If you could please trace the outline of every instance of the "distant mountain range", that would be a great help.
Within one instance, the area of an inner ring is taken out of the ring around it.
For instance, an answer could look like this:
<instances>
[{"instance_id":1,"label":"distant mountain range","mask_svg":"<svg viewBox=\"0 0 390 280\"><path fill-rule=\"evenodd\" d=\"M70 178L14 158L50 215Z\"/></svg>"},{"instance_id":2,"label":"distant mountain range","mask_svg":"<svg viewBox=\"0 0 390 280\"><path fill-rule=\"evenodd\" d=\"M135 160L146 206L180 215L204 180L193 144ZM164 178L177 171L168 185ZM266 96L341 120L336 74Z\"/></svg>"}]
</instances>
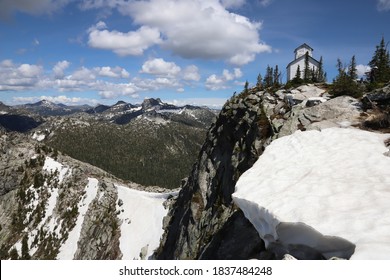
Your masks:
<instances>
[{"instance_id":1,"label":"distant mountain range","mask_svg":"<svg viewBox=\"0 0 390 280\"><path fill-rule=\"evenodd\" d=\"M28 133L34 139L74 158L91 164L103 169L122 179L129 180L145 185L155 185L167 188L175 188L179 186L182 179L187 175L199 152L207 130L215 119L217 111L204 107L186 105L181 107L165 103L158 99L146 99L140 104L132 104L120 101L111 106L105 105L100 105L93 107L87 105L79 106L69 106L62 104L56 104L46 100L31 104L12 106L0 105L0 130Z\"/></svg>"}]
</instances>

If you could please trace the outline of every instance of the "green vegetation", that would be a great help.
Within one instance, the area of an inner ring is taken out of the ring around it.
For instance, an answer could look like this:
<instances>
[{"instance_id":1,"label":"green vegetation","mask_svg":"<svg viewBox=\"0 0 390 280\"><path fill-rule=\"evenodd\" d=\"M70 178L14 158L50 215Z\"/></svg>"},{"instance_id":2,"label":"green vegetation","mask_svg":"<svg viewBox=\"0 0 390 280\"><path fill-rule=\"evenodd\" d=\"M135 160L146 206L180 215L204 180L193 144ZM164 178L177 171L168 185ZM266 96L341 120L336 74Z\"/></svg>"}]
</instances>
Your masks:
<instances>
[{"instance_id":1,"label":"green vegetation","mask_svg":"<svg viewBox=\"0 0 390 280\"><path fill-rule=\"evenodd\" d=\"M386 45L384 37L382 37L380 44L377 46L373 56L369 64L371 70L367 74L368 81L370 82L369 89L373 89L378 88L383 86L390 81L390 56L389 51L387 48L388 42Z\"/></svg>"},{"instance_id":2,"label":"green vegetation","mask_svg":"<svg viewBox=\"0 0 390 280\"><path fill-rule=\"evenodd\" d=\"M357 98L361 97L363 93L363 89L361 85L357 81L357 77L356 63L355 56L353 56L347 68L339 58L337 64L338 74L334 81L329 93L336 97L339 96L346 95L351 96Z\"/></svg>"},{"instance_id":3,"label":"green vegetation","mask_svg":"<svg viewBox=\"0 0 390 280\"><path fill-rule=\"evenodd\" d=\"M187 176L194 162L195 162L206 133L205 130L173 122L162 125L146 121L137 121L121 126L109 123L94 123L89 127L73 127L72 129L58 130L48 144L54 148L75 158L101 168L120 178L144 185L155 185L167 188L175 188L180 186L181 179Z\"/></svg>"}]
</instances>

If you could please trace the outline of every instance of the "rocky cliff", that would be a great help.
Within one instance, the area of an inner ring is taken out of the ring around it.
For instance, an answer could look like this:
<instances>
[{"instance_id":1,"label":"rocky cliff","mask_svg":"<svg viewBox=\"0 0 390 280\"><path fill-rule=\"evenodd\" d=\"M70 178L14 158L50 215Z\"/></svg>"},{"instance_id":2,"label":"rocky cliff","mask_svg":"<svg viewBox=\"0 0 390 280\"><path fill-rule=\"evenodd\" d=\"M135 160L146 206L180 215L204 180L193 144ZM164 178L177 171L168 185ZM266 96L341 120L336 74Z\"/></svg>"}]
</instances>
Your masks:
<instances>
[{"instance_id":1,"label":"rocky cliff","mask_svg":"<svg viewBox=\"0 0 390 280\"><path fill-rule=\"evenodd\" d=\"M252 167L257 160L274 140L292 134L296 131L317 130L333 127L351 127L388 133L389 111L388 105L390 86L365 95L361 101L347 96L332 98L327 93L326 85L305 85L295 89L270 92L254 88L243 92L227 101L215 122L210 128L197 159L188 178L184 179L179 193L169 193L158 188L148 188L132 183L122 181L94 166L75 160L52 149L40 141L39 136L0 130L0 259L149 259L275 259L284 258L288 254L308 259L323 259L324 255L307 247L279 248L266 247L258 232L232 199L236 184L243 173Z\"/></svg>"},{"instance_id":2,"label":"rocky cliff","mask_svg":"<svg viewBox=\"0 0 390 280\"><path fill-rule=\"evenodd\" d=\"M188 179L184 182L178 197L170 209L165 221L165 232L160 246L154 255L158 259L222 259L277 258L277 254L271 250L265 250L263 242L251 224L246 220L241 211L232 201L232 195L237 181L241 174L251 167L269 143L275 139L291 134L298 130L319 130L331 127L346 127L351 126L366 128L367 120L377 116L378 112L372 109L367 110L360 101L348 96L343 96L331 99L324 86L305 85L293 90L280 90L274 93L252 89L234 97L226 103L215 123L210 129L198 159ZM294 252L298 255L309 258L314 256L305 256L305 252ZM314 254L318 258L324 258L319 254Z\"/></svg>"},{"instance_id":3,"label":"rocky cliff","mask_svg":"<svg viewBox=\"0 0 390 280\"><path fill-rule=\"evenodd\" d=\"M162 230L162 219L166 212L163 204L171 194L166 194L164 190L156 187L148 188L132 183L124 182L101 170L88 164L80 162L62 154L22 134L5 133L1 136L0 149L1 154L0 167L1 176L0 181L0 259L139 259L148 258L158 245Z\"/></svg>"},{"instance_id":4,"label":"rocky cliff","mask_svg":"<svg viewBox=\"0 0 390 280\"><path fill-rule=\"evenodd\" d=\"M255 257L263 246L255 231L232 202L231 195L234 191L235 184L242 173L252 166L262 152L273 133L269 122L261 105L260 95L252 91L232 98L224 107L215 123L210 129L197 161L188 179L184 182L178 198L171 209L168 216L165 220L167 227L161 246L155 256L160 259L191 259L214 258L218 259L229 258L233 259ZM240 246L230 246L239 242ZM247 242L247 246L242 246L243 242Z\"/></svg>"}]
</instances>

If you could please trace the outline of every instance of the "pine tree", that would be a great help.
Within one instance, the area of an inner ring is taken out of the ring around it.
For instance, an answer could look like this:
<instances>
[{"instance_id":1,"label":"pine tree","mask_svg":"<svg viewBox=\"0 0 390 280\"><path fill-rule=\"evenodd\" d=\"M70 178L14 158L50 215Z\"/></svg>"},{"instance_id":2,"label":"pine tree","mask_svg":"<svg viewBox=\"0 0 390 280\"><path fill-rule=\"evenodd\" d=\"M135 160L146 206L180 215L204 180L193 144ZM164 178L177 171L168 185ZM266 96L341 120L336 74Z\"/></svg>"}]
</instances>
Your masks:
<instances>
[{"instance_id":1,"label":"pine tree","mask_svg":"<svg viewBox=\"0 0 390 280\"><path fill-rule=\"evenodd\" d=\"M356 61L355 56L356 55L352 56L352 58L348 68L348 74L349 78L353 80L354 81L356 81L358 78L356 66Z\"/></svg>"},{"instance_id":2,"label":"pine tree","mask_svg":"<svg viewBox=\"0 0 390 280\"><path fill-rule=\"evenodd\" d=\"M32 259L31 258L29 254L29 250L28 241L27 235L25 235L22 240L21 257L21 259L26 260Z\"/></svg>"},{"instance_id":3,"label":"pine tree","mask_svg":"<svg viewBox=\"0 0 390 280\"><path fill-rule=\"evenodd\" d=\"M258 89L258 90L262 90L263 86L263 79L260 73L257 77L257 81L256 86Z\"/></svg>"},{"instance_id":4,"label":"pine tree","mask_svg":"<svg viewBox=\"0 0 390 280\"><path fill-rule=\"evenodd\" d=\"M244 92L245 96L249 94L249 85L248 81L246 81L244 87Z\"/></svg>"},{"instance_id":5,"label":"pine tree","mask_svg":"<svg viewBox=\"0 0 390 280\"><path fill-rule=\"evenodd\" d=\"M297 79L301 79L301 74L300 65L298 65L296 73L294 79L299 80Z\"/></svg>"},{"instance_id":6,"label":"pine tree","mask_svg":"<svg viewBox=\"0 0 390 280\"><path fill-rule=\"evenodd\" d=\"M316 78L315 76L316 82L322 83L326 81L326 73L324 72L323 65L323 59L321 55L319 62L319 65L317 70L316 73Z\"/></svg>"},{"instance_id":7,"label":"pine tree","mask_svg":"<svg viewBox=\"0 0 390 280\"><path fill-rule=\"evenodd\" d=\"M338 74L333 83L330 93L335 96L348 95L357 98L362 96L362 90L359 85L354 78L356 74L356 67L355 56L353 56L348 67L348 73L347 68L340 59L337 60L337 64Z\"/></svg>"},{"instance_id":8,"label":"pine tree","mask_svg":"<svg viewBox=\"0 0 390 280\"><path fill-rule=\"evenodd\" d=\"M266 74L264 78L264 88L269 88L273 86L273 75L274 73L273 68L268 65L266 70Z\"/></svg>"},{"instance_id":9,"label":"pine tree","mask_svg":"<svg viewBox=\"0 0 390 280\"><path fill-rule=\"evenodd\" d=\"M309 54L310 53L306 52L304 62L305 67L304 68L304 73L303 78L304 82L310 82L311 78L311 70L309 64Z\"/></svg>"},{"instance_id":10,"label":"pine tree","mask_svg":"<svg viewBox=\"0 0 390 280\"><path fill-rule=\"evenodd\" d=\"M381 84L386 83L390 81L390 56L383 36L380 43L378 47L376 45L376 50L369 64L371 68L370 72L368 74L368 78L372 86L375 87L381 86Z\"/></svg>"},{"instance_id":11,"label":"pine tree","mask_svg":"<svg viewBox=\"0 0 390 280\"><path fill-rule=\"evenodd\" d=\"M280 86L280 79L281 73L279 72L278 65L276 65L274 70L273 73L273 86L278 87Z\"/></svg>"}]
</instances>

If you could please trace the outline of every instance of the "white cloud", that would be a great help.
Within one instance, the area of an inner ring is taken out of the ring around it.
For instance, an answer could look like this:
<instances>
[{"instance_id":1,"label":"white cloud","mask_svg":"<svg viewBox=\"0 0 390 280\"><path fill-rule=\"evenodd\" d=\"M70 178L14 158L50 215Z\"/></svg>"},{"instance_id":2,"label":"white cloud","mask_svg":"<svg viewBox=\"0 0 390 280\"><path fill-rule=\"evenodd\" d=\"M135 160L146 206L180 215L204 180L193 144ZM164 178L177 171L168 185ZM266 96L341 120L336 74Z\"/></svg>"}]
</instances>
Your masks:
<instances>
[{"instance_id":1,"label":"white cloud","mask_svg":"<svg viewBox=\"0 0 390 280\"><path fill-rule=\"evenodd\" d=\"M210 97L212 98L195 98L177 99L165 101L168 103L173 104L177 106L191 105L198 106L206 106L210 108L212 108L221 109L224 104L226 103L227 99L225 98L216 98Z\"/></svg>"},{"instance_id":2,"label":"white cloud","mask_svg":"<svg viewBox=\"0 0 390 280\"><path fill-rule=\"evenodd\" d=\"M81 67L81 68L77 70L69 77L71 80L82 81L86 81L95 80L96 78L96 77L95 73L91 70L87 68L83 67Z\"/></svg>"},{"instance_id":3,"label":"white cloud","mask_svg":"<svg viewBox=\"0 0 390 280\"><path fill-rule=\"evenodd\" d=\"M70 66L70 62L69 62L65 60L57 62L57 64L53 67L53 71L55 78L63 78L65 74L64 73L65 70Z\"/></svg>"},{"instance_id":4,"label":"white cloud","mask_svg":"<svg viewBox=\"0 0 390 280\"><path fill-rule=\"evenodd\" d=\"M14 66L13 62L11 61L13 60L7 59L0 62L0 67L5 68L9 68Z\"/></svg>"},{"instance_id":5,"label":"white cloud","mask_svg":"<svg viewBox=\"0 0 390 280\"><path fill-rule=\"evenodd\" d=\"M260 4L265 7L271 4L274 0L260 0Z\"/></svg>"},{"instance_id":6,"label":"white cloud","mask_svg":"<svg viewBox=\"0 0 390 280\"><path fill-rule=\"evenodd\" d=\"M245 4L245 0L221 0L222 5L226 8L237 8L243 6Z\"/></svg>"},{"instance_id":7,"label":"white cloud","mask_svg":"<svg viewBox=\"0 0 390 280\"><path fill-rule=\"evenodd\" d=\"M143 73L161 76L176 76L181 70L182 69L173 62L166 62L164 59L160 58L154 58L156 59L151 59L145 62L142 67L141 73Z\"/></svg>"},{"instance_id":8,"label":"white cloud","mask_svg":"<svg viewBox=\"0 0 390 280\"><path fill-rule=\"evenodd\" d=\"M50 14L62 8L73 0L33 0L35 1L29 0L0 0L0 17L4 18L10 16L13 12L17 11L22 12L33 15Z\"/></svg>"},{"instance_id":9,"label":"white cloud","mask_svg":"<svg viewBox=\"0 0 390 280\"><path fill-rule=\"evenodd\" d=\"M185 68L183 74L183 79L187 81L199 81L201 77L200 76L198 67L194 65L190 65Z\"/></svg>"},{"instance_id":10,"label":"white cloud","mask_svg":"<svg viewBox=\"0 0 390 280\"><path fill-rule=\"evenodd\" d=\"M108 66L104 66L106 67L98 67L94 68L94 70L99 76L113 78L129 78L130 76L130 74L124 69L118 66L113 68Z\"/></svg>"},{"instance_id":11,"label":"white cloud","mask_svg":"<svg viewBox=\"0 0 390 280\"><path fill-rule=\"evenodd\" d=\"M227 69L223 69L222 76L218 76L214 74L208 77L206 81L206 88L210 90L219 90L228 88L228 82L242 77L243 73L242 72L239 68L234 68L232 72ZM237 82L238 81L234 82L237 83Z\"/></svg>"},{"instance_id":12,"label":"white cloud","mask_svg":"<svg viewBox=\"0 0 390 280\"><path fill-rule=\"evenodd\" d=\"M121 56L133 55L135 56L142 55L144 51L153 45L160 43L160 32L156 28L152 28L147 26L141 26L138 30L125 33L117 31L108 31L104 22L99 22L98 24L88 30L89 36L88 45L91 47L101 49L110 50L117 54Z\"/></svg>"},{"instance_id":13,"label":"white cloud","mask_svg":"<svg viewBox=\"0 0 390 280\"><path fill-rule=\"evenodd\" d=\"M98 100L94 99L77 97L68 97L64 95L58 96L46 96L45 95L41 96L19 97L13 97L13 101L20 104L37 102L41 100L47 100L54 103L60 103L70 105L91 104L99 104Z\"/></svg>"},{"instance_id":14,"label":"white cloud","mask_svg":"<svg viewBox=\"0 0 390 280\"><path fill-rule=\"evenodd\" d=\"M217 76L218 75L213 74L209 76L206 81L206 88L209 90L217 90L226 89L227 87L225 84L226 81L222 78Z\"/></svg>"},{"instance_id":15,"label":"white cloud","mask_svg":"<svg viewBox=\"0 0 390 280\"><path fill-rule=\"evenodd\" d=\"M85 67L81 67L73 71L69 71L70 63L66 60L57 62L50 71L44 71L43 67L39 65L23 64L17 64L8 59L0 62L0 91L30 91L41 92L45 91L61 93L72 92L95 92L103 98L108 99L125 96L136 98L139 93L155 91L166 89L175 90L178 92L182 92L187 81L198 81L200 77L198 72L198 68L194 65L187 66L183 72L174 62L167 62L162 59L152 59L146 62L143 69L145 73L153 74L155 78L149 78L135 77L129 80L130 74L124 68L117 66L113 67L109 66L95 67L91 68ZM63 103L78 102L75 101L63 99ZM61 94L60 97L66 96L66 94ZM123 79L128 80L123 83Z\"/></svg>"},{"instance_id":16,"label":"white cloud","mask_svg":"<svg viewBox=\"0 0 390 280\"><path fill-rule=\"evenodd\" d=\"M26 64L16 65L10 60L3 60L0 64L0 91L4 91L23 90L30 89L37 85L43 72L42 66L36 65Z\"/></svg>"},{"instance_id":17,"label":"white cloud","mask_svg":"<svg viewBox=\"0 0 390 280\"><path fill-rule=\"evenodd\" d=\"M238 68L234 68L234 70L232 74L229 70L225 69L223 70L223 74L222 74L226 81L229 81L242 77L242 71Z\"/></svg>"},{"instance_id":18,"label":"white cloud","mask_svg":"<svg viewBox=\"0 0 390 280\"><path fill-rule=\"evenodd\" d=\"M383 11L389 11L390 9L390 0L378 0L378 5L377 3L378 10Z\"/></svg>"},{"instance_id":19,"label":"white cloud","mask_svg":"<svg viewBox=\"0 0 390 280\"><path fill-rule=\"evenodd\" d=\"M364 77L366 72L369 72L371 69L371 67L367 65L364 65L360 64L356 66L357 74L359 77L360 78Z\"/></svg>"},{"instance_id":20,"label":"white cloud","mask_svg":"<svg viewBox=\"0 0 390 280\"><path fill-rule=\"evenodd\" d=\"M82 0L79 6L82 10L94 9L103 8L114 8L118 6L118 5L124 1L120 0Z\"/></svg>"},{"instance_id":21,"label":"white cloud","mask_svg":"<svg viewBox=\"0 0 390 280\"><path fill-rule=\"evenodd\" d=\"M140 25L145 28L153 28L161 32L163 40L159 44L164 48L170 50L175 54L185 58L217 59L221 59L236 65L243 65L254 60L256 55L263 52L269 52L272 48L260 41L259 32L261 27L261 23L251 21L246 17L227 11L223 5L217 0L204 1L200 0L187 1L183 0L151 0L149 1L137 1L125 2L120 7L119 11L132 17L135 23Z\"/></svg>"}]
</instances>

